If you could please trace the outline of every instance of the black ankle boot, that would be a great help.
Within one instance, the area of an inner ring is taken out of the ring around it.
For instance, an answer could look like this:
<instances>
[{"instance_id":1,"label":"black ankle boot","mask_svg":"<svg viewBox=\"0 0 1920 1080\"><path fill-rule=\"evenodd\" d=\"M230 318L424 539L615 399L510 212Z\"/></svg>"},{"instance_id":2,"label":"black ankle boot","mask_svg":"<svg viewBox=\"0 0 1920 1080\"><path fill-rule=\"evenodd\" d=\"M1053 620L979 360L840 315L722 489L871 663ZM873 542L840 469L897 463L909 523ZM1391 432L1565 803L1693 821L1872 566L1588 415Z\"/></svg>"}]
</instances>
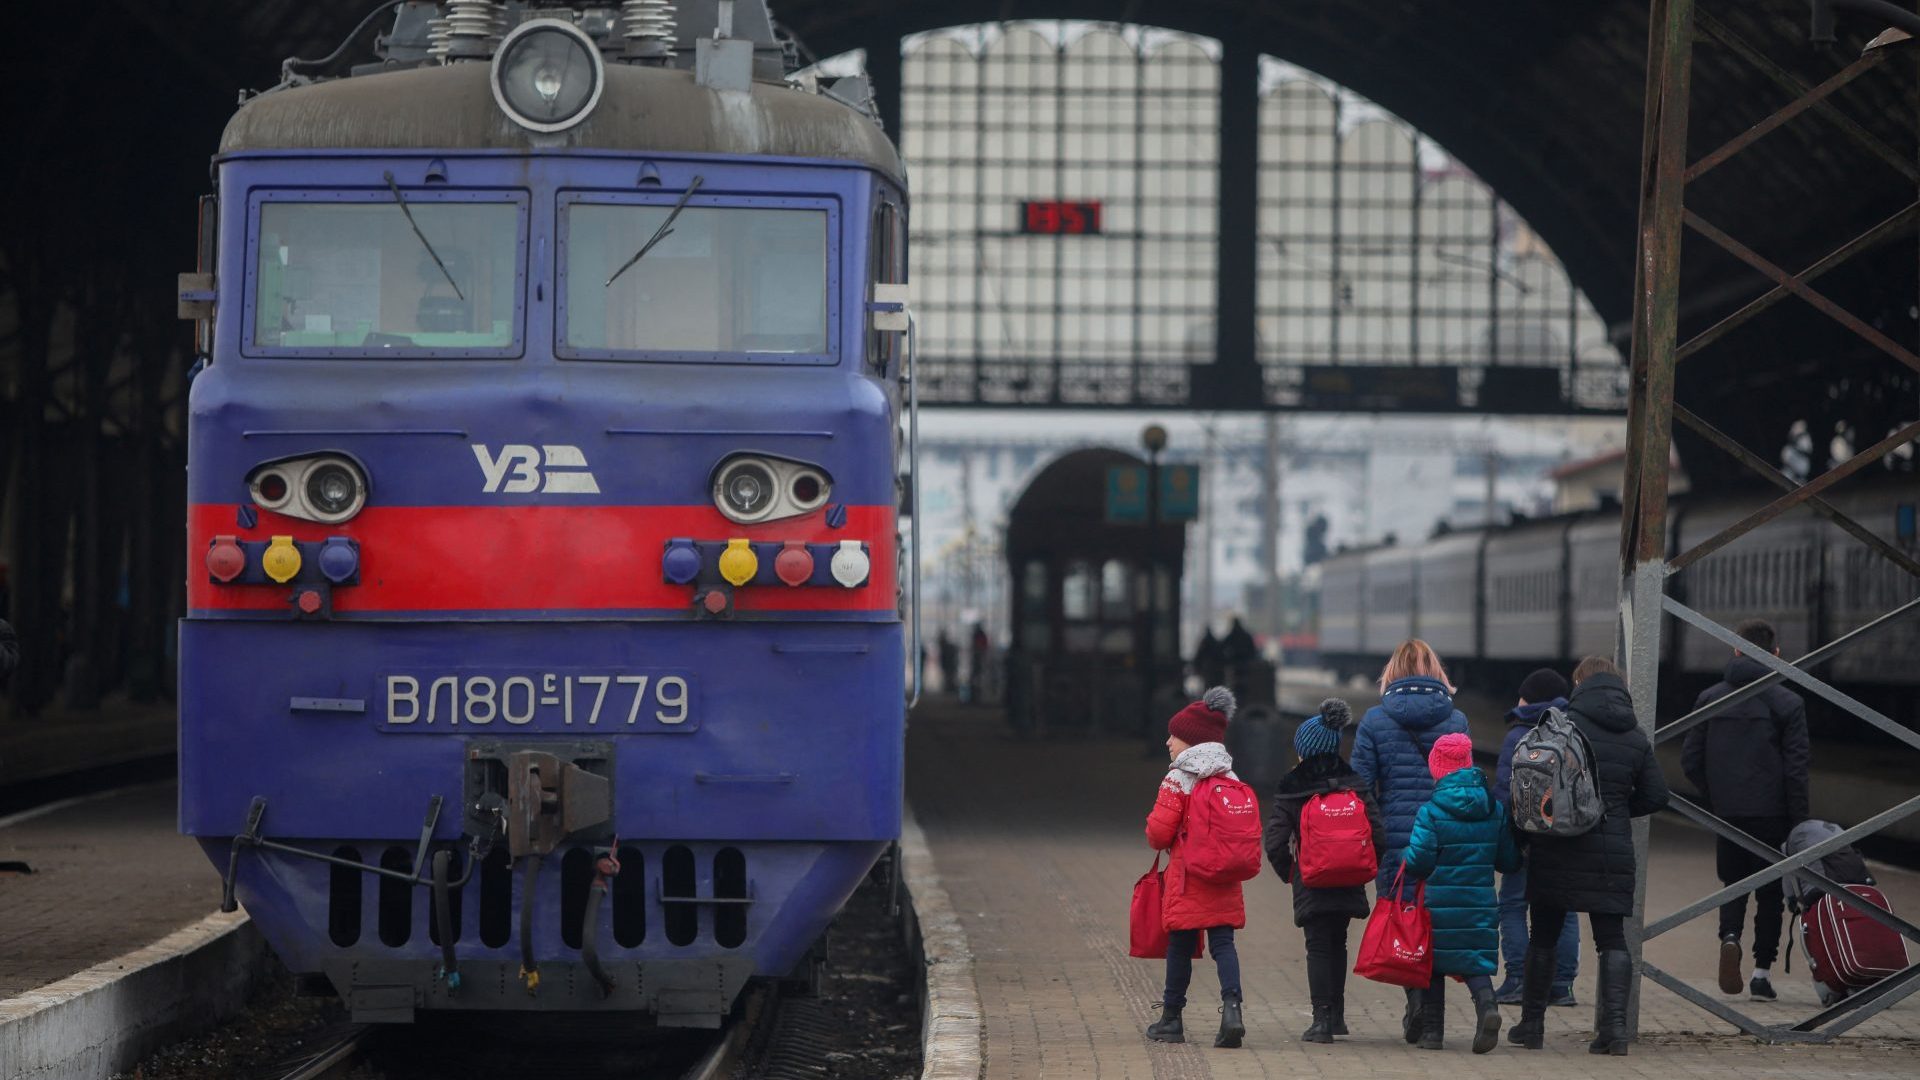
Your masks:
<instances>
[{"instance_id":1,"label":"black ankle boot","mask_svg":"<svg viewBox=\"0 0 1920 1080\"><path fill-rule=\"evenodd\" d=\"M1344 997L1335 999L1331 1007L1331 1015L1330 1026L1331 1034L1335 1036L1346 1036L1350 1034L1344 1019Z\"/></svg>"},{"instance_id":2,"label":"black ankle boot","mask_svg":"<svg viewBox=\"0 0 1920 1080\"><path fill-rule=\"evenodd\" d=\"M1161 1019L1148 1026L1145 1034L1150 1040L1169 1043L1185 1043L1182 1019L1182 1006L1163 1006Z\"/></svg>"},{"instance_id":3,"label":"black ankle boot","mask_svg":"<svg viewBox=\"0 0 1920 1080\"><path fill-rule=\"evenodd\" d=\"M1529 949L1525 956L1521 1021L1510 1030L1508 1038L1510 1043L1529 1049L1542 1049L1544 1044L1544 1021L1551 992L1551 985L1556 963L1554 952Z\"/></svg>"},{"instance_id":4,"label":"black ankle boot","mask_svg":"<svg viewBox=\"0 0 1920 1080\"><path fill-rule=\"evenodd\" d=\"M1240 1048L1246 1030L1243 1019L1242 1002L1238 997L1223 999L1221 1025L1214 1042L1215 1048Z\"/></svg>"},{"instance_id":5,"label":"black ankle boot","mask_svg":"<svg viewBox=\"0 0 1920 1080\"><path fill-rule=\"evenodd\" d=\"M1407 987L1405 991L1406 999L1406 1008L1403 1018L1403 1036L1406 1043L1411 1044L1417 1043L1421 1036L1421 1004L1422 990Z\"/></svg>"},{"instance_id":6,"label":"black ankle boot","mask_svg":"<svg viewBox=\"0 0 1920 1080\"><path fill-rule=\"evenodd\" d=\"M1596 1038L1589 1045L1589 1053L1626 1056L1628 1052L1626 1013L1632 974L1631 956L1625 949L1604 950L1599 955Z\"/></svg>"},{"instance_id":7,"label":"black ankle boot","mask_svg":"<svg viewBox=\"0 0 1920 1080\"><path fill-rule=\"evenodd\" d=\"M1471 1051L1476 1054L1486 1054L1498 1046L1498 1036L1502 1021L1495 990L1490 986L1473 991L1472 997L1476 1012L1476 1028Z\"/></svg>"},{"instance_id":8,"label":"black ankle boot","mask_svg":"<svg viewBox=\"0 0 1920 1080\"><path fill-rule=\"evenodd\" d=\"M1313 1006L1313 1023L1300 1037L1302 1042L1331 1044L1334 1040L1332 1021L1333 1009L1331 1005L1317 1004Z\"/></svg>"},{"instance_id":9,"label":"black ankle boot","mask_svg":"<svg viewBox=\"0 0 1920 1080\"><path fill-rule=\"evenodd\" d=\"M1423 993L1421 1001L1421 1033L1417 1044L1421 1049L1438 1050L1444 1048L1445 985L1444 976L1436 976Z\"/></svg>"}]
</instances>

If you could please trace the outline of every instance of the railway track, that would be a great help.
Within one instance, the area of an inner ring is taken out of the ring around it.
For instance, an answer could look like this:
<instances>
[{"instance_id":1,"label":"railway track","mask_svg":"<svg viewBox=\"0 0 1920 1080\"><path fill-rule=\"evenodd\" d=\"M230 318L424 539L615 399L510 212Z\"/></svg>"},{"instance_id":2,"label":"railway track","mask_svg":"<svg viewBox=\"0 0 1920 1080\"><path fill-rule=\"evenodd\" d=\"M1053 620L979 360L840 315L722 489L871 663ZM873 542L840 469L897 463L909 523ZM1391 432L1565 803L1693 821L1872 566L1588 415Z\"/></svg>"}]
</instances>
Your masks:
<instances>
[{"instance_id":1,"label":"railway track","mask_svg":"<svg viewBox=\"0 0 1920 1080\"><path fill-rule=\"evenodd\" d=\"M663 1061L664 1068L654 1068L624 1060L597 1061L591 1050L570 1061L560 1054L553 1071L542 1075L600 1080L634 1080L671 1077L675 1080L727 1080L760 1073L743 1071L753 1061L778 1060L782 1055L778 1044L779 996L774 990L749 991L739 1016L681 1069ZM414 1080L419 1048L407 1054L382 1053L383 1045L408 1029L387 1029L374 1025L349 1025L327 1033L317 1041L315 1051L260 1075L276 1080L369 1080ZM492 1075L466 1063L456 1070L480 1080ZM662 1057L685 1059L685 1053L668 1050ZM526 1072L509 1066L507 1075L526 1077Z\"/></svg>"},{"instance_id":2,"label":"railway track","mask_svg":"<svg viewBox=\"0 0 1920 1080\"><path fill-rule=\"evenodd\" d=\"M311 1056L278 1073L277 1080L338 1080L348 1075L364 1061L368 1046L377 1032L373 1025L351 1025L333 1036L322 1040L322 1048Z\"/></svg>"}]
</instances>

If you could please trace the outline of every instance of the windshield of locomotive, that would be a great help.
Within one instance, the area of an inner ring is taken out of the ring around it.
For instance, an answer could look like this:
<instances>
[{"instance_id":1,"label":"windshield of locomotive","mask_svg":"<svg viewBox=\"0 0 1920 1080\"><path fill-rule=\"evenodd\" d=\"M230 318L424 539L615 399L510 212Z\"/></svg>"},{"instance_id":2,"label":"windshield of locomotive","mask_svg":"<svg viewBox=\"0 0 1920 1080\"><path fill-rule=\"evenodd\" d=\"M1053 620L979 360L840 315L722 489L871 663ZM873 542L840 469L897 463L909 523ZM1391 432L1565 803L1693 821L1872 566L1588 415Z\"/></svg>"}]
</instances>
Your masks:
<instances>
[{"instance_id":1,"label":"windshield of locomotive","mask_svg":"<svg viewBox=\"0 0 1920 1080\"><path fill-rule=\"evenodd\" d=\"M663 205L577 203L566 208L566 346L577 350L822 355L828 353L828 216L825 210L685 206L660 238L655 239L673 208Z\"/></svg>"},{"instance_id":2,"label":"windshield of locomotive","mask_svg":"<svg viewBox=\"0 0 1920 1080\"><path fill-rule=\"evenodd\" d=\"M437 201L415 195L406 200L417 234L399 204L390 200L367 203L267 201L261 205L252 342L257 346L366 353L398 348L471 349L503 348L514 344L520 223L517 204Z\"/></svg>"}]
</instances>

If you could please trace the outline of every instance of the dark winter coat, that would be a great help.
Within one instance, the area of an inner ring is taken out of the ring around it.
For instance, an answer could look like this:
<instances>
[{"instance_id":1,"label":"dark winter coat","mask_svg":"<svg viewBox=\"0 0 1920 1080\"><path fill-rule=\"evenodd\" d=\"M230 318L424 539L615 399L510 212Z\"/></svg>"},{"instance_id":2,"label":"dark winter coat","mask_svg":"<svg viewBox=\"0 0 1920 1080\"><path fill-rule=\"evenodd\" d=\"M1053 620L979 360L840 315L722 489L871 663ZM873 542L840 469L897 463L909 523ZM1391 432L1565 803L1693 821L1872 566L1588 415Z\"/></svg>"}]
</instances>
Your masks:
<instances>
[{"instance_id":1,"label":"dark winter coat","mask_svg":"<svg viewBox=\"0 0 1920 1080\"><path fill-rule=\"evenodd\" d=\"M17 641L14 631L4 619L0 619L0 686L4 686L17 665L19 655Z\"/></svg>"},{"instance_id":2,"label":"dark winter coat","mask_svg":"<svg viewBox=\"0 0 1920 1080\"><path fill-rule=\"evenodd\" d=\"M1574 837L1525 836L1528 847L1527 899L1530 903L1570 911L1630 916L1634 899L1636 863L1630 818L1651 814L1668 804L1669 791L1649 741L1638 729L1631 699L1620 677L1595 674L1574 690L1566 711L1592 747L1598 792L1604 807L1604 817L1591 831Z\"/></svg>"},{"instance_id":3,"label":"dark winter coat","mask_svg":"<svg viewBox=\"0 0 1920 1080\"><path fill-rule=\"evenodd\" d=\"M1445 684L1427 677L1410 677L1388 684L1380 705L1370 708L1358 726L1352 758L1353 769L1377 800L1388 842L1380 851L1381 864L1378 888L1389 888L1419 810L1430 799L1434 787L1427 760L1433 746L1443 734L1467 732L1467 718L1455 709Z\"/></svg>"},{"instance_id":4,"label":"dark winter coat","mask_svg":"<svg viewBox=\"0 0 1920 1080\"><path fill-rule=\"evenodd\" d=\"M1519 868L1521 856L1502 801L1495 799L1484 774L1477 768L1462 768L1440 779L1432 799L1420 810L1403 859L1407 880L1426 880L1426 903L1432 918L1434 971L1439 975L1491 975L1497 972L1499 951L1498 903L1494 872L1510 873Z\"/></svg>"},{"instance_id":5,"label":"dark winter coat","mask_svg":"<svg viewBox=\"0 0 1920 1080\"><path fill-rule=\"evenodd\" d=\"M1550 708L1566 708L1566 698L1555 698L1550 701L1516 706L1505 718L1509 727L1498 754L1493 789L1496 798L1503 802L1510 801L1512 761L1518 743L1538 722Z\"/></svg>"},{"instance_id":6,"label":"dark winter coat","mask_svg":"<svg viewBox=\"0 0 1920 1080\"><path fill-rule=\"evenodd\" d=\"M1804 703L1798 695L1775 684L1689 731L1685 739L1682 757L1683 771L1711 809L1722 818L1784 818L1795 824L1810 817L1809 798L1810 750ZM1735 656L1725 669L1723 680L1700 695L1696 709L1766 676L1768 668L1749 656Z\"/></svg>"},{"instance_id":7,"label":"dark winter coat","mask_svg":"<svg viewBox=\"0 0 1920 1080\"><path fill-rule=\"evenodd\" d=\"M1379 812L1363 781L1337 753L1326 753L1305 759L1281 779L1269 804L1263 840L1268 860L1282 879L1292 885L1295 925L1303 927L1308 919L1336 916L1362 920L1369 915L1365 885L1330 888L1311 888L1297 881L1297 845L1302 810L1314 796L1345 790L1355 791L1365 806L1376 854L1384 850L1385 836Z\"/></svg>"}]
</instances>

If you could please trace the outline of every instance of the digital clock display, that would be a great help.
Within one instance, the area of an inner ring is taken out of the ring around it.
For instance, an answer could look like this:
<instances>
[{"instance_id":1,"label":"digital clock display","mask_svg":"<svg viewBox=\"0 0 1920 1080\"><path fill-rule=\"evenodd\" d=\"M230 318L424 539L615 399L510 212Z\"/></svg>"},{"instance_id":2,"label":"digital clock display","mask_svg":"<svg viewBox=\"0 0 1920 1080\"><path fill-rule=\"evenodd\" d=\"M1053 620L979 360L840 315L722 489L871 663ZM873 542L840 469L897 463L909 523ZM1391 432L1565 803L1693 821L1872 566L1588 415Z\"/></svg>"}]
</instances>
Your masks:
<instances>
[{"instance_id":1,"label":"digital clock display","mask_svg":"<svg viewBox=\"0 0 1920 1080\"><path fill-rule=\"evenodd\" d=\"M1097 234L1101 232L1102 203L1095 201L1026 201L1021 203L1021 232L1028 234Z\"/></svg>"}]
</instances>

